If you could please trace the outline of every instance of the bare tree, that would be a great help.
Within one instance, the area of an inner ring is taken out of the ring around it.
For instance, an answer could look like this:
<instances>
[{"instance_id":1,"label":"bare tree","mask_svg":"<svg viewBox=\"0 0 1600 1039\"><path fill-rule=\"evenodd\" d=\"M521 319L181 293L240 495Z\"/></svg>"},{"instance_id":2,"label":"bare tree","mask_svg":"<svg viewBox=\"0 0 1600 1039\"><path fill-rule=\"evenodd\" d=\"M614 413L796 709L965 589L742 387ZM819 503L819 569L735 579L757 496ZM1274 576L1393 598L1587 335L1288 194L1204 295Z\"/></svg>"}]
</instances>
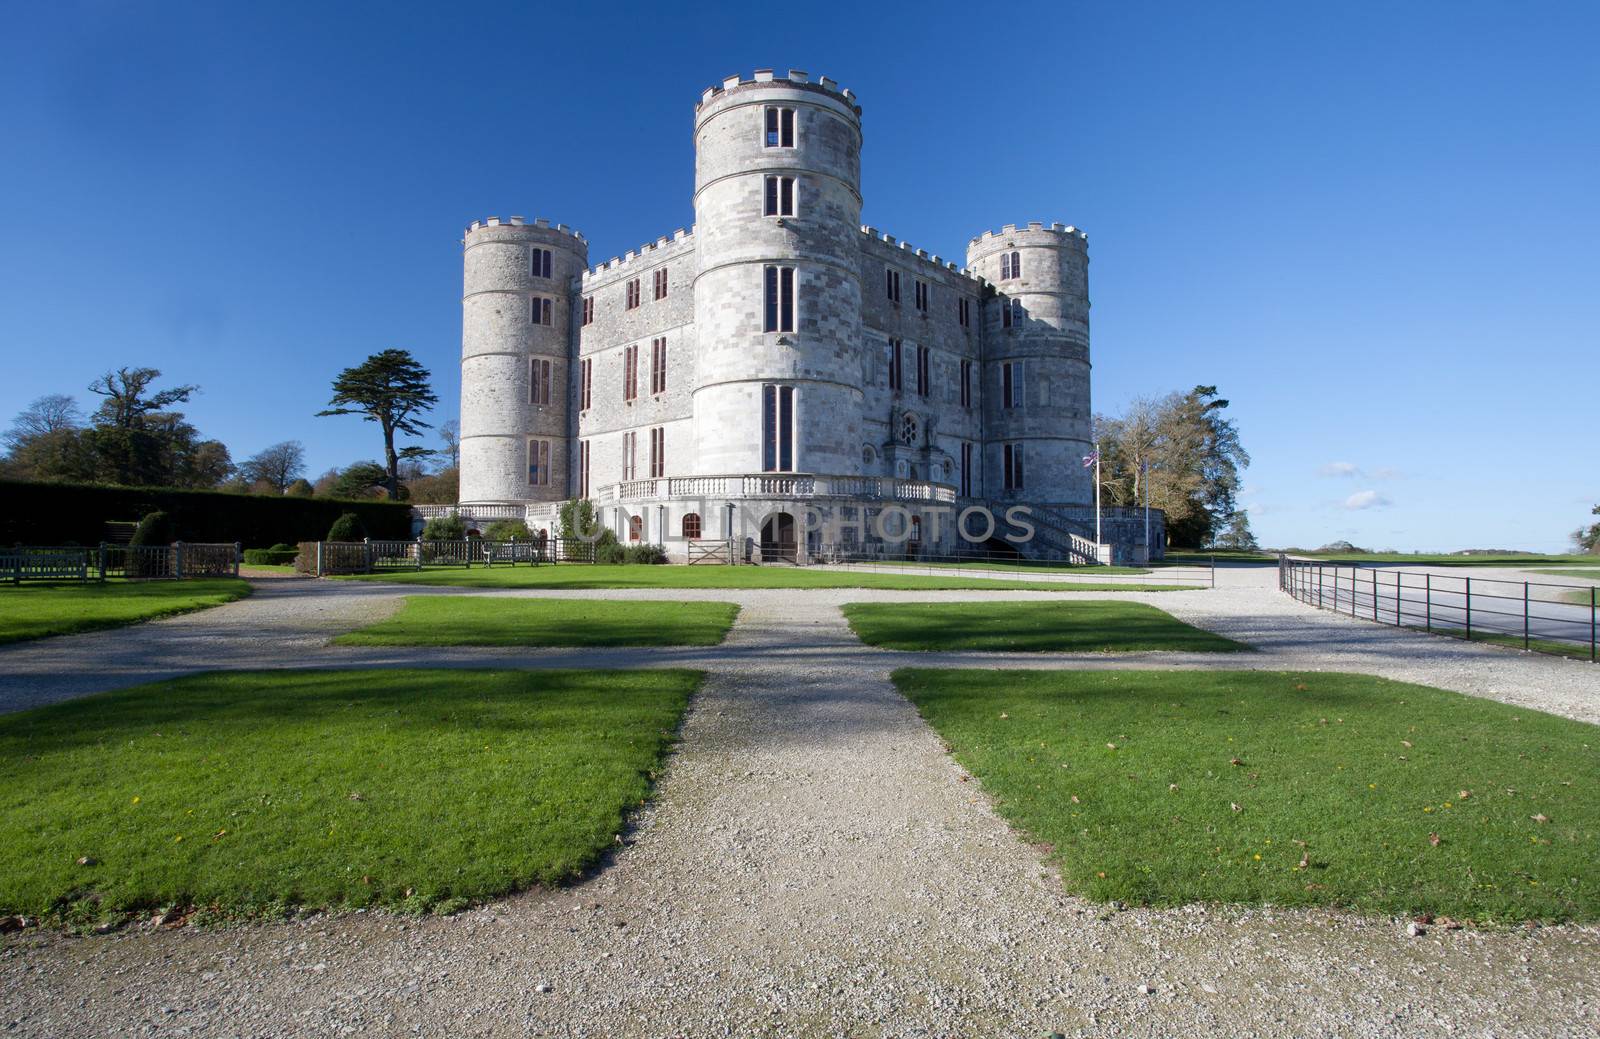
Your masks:
<instances>
[{"instance_id":1,"label":"bare tree","mask_svg":"<svg viewBox=\"0 0 1600 1039\"><path fill-rule=\"evenodd\" d=\"M440 453L448 459L448 468L453 470L458 469L460 464L460 429L458 420L452 419L440 424L438 431L440 440L445 446L444 450Z\"/></svg>"},{"instance_id":2,"label":"bare tree","mask_svg":"<svg viewBox=\"0 0 1600 1039\"><path fill-rule=\"evenodd\" d=\"M290 484L305 474L304 449L300 442L292 440L272 445L246 460L240 467L240 475L248 485L263 482L275 489L280 495L285 493Z\"/></svg>"},{"instance_id":3,"label":"bare tree","mask_svg":"<svg viewBox=\"0 0 1600 1039\"><path fill-rule=\"evenodd\" d=\"M25 409L17 415L10 430L5 435L6 444L13 450L31 441L58 433L76 430L82 428L82 413L73 397L62 394L52 394L38 397Z\"/></svg>"}]
</instances>

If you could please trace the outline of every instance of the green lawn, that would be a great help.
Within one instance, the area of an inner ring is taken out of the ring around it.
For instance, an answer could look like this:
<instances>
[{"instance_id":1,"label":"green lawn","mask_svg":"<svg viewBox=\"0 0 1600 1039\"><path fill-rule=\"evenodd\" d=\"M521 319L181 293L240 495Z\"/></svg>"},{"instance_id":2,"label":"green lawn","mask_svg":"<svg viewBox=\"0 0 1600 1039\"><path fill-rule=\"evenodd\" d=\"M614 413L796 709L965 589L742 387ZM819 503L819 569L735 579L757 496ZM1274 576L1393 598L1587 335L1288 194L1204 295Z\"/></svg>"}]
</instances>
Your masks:
<instances>
[{"instance_id":1,"label":"green lawn","mask_svg":"<svg viewBox=\"0 0 1600 1039\"><path fill-rule=\"evenodd\" d=\"M1346 563L1354 562L1399 563L1434 566L1485 567L1519 567L1541 565L1594 562L1596 557L1592 555L1544 555L1533 553L1512 553L1473 555L1388 553L1325 553L1289 550L1292 555L1324 561Z\"/></svg>"},{"instance_id":2,"label":"green lawn","mask_svg":"<svg viewBox=\"0 0 1600 1039\"><path fill-rule=\"evenodd\" d=\"M999 672L987 670L900 670L894 681L996 801L1001 813L1031 840L1047 844L1069 890L1096 900L1162 905L1196 902L1344 906L1375 913L1433 913L1480 921L1600 919L1600 803L1593 786L1600 769L1600 728L1427 687L1350 674L1201 671Z\"/></svg>"},{"instance_id":3,"label":"green lawn","mask_svg":"<svg viewBox=\"0 0 1600 1039\"><path fill-rule=\"evenodd\" d=\"M1232 550L1178 550L1168 549L1165 554L1164 562L1175 565L1209 564L1214 560L1219 563L1277 563L1277 556L1271 553L1256 551Z\"/></svg>"},{"instance_id":4,"label":"green lawn","mask_svg":"<svg viewBox=\"0 0 1600 1039\"><path fill-rule=\"evenodd\" d=\"M0 718L0 914L19 912L77 925L167 906L196 906L208 917L276 913L288 906L376 906L449 909L534 885L568 881L600 860L632 808L643 802L700 675L684 671L560 671L368 670L213 673L117 691Z\"/></svg>"},{"instance_id":5,"label":"green lawn","mask_svg":"<svg viewBox=\"0 0 1600 1039\"><path fill-rule=\"evenodd\" d=\"M0 643L123 626L159 617L190 612L243 598L252 591L248 582L230 577L174 581L108 581L104 583L0 585Z\"/></svg>"},{"instance_id":6,"label":"green lawn","mask_svg":"<svg viewBox=\"0 0 1600 1039\"><path fill-rule=\"evenodd\" d=\"M1562 656L1588 661L1591 656L1589 642L1561 641L1537 638L1530 638L1526 647L1528 651ZM1471 633L1470 642L1491 644L1519 650L1525 650L1523 636L1483 632L1475 629ZM1406 625L1412 630L1421 631L1458 638L1467 639L1467 633L1464 628L1448 627L1436 624L1429 628L1420 628L1414 625ZM1588 602L1585 594L1584 605Z\"/></svg>"},{"instance_id":7,"label":"green lawn","mask_svg":"<svg viewBox=\"0 0 1600 1039\"><path fill-rule=\"evenodd\" d=\"M1202 651L1237 651L1251 648L1180 621L1154 606L1120 601L1078 601L1068 602L912 603L852 603L842 609L853 631L867 644L899 650L921 651L1128 652L1155 650Z\"/></svg>"},{"instance_id":8,"label":"green lawn","mask_svg":"<svg viewBox=\"0 0 1600 1039\"><path fill-rule=\"evenodd\" d=\"M776 566L558 564L541 566L448 568L349 576L338 579L433 585L534 588L603 589L626 588L868 588L912 590L1035 590L1059 592L1192 590L1177 585L1109 584L1086 582L1033 582L952 576L862 572Z\"/></svg>"},{"instance_id":9,"label":"green lawn","mask_svg":"<svg viewBox=\"0 0 1600 1039\"><path fill-rule=\"evenodd\" d=\"M921 560L870 560L854 562L850 565L860 566L970 570L1071 573L1089 576L1102 575L1142 575L1151 573L1151 569L1131 566L1104 566L1045 560L1002 560L989 560L925 561Z\"/></svg>"},{"instance_id":10,"label":"green lawn","mask_svg":"<svg viewBox=\"0 0 1600 1039\"><path fill-rule=\"evenodd\" d=\"M337 644L363 646L707 646L722 643L739 611L737 604L716 602L677 602L534 599L475 596L407 596L401 610L386 620L332 640Z\"/></svg>"},{"instance_id":11,"label":"green lawn","mask_svg":"<svg viewBox=\"0 0 1600 1039\"><path fill-rule=\"evenodd\" d=\"M1600 581L1600 562L1595 565L1584 568L1535 569L1528 572L1537 574L1570 577Z\"/></svg>"}]
</instances>

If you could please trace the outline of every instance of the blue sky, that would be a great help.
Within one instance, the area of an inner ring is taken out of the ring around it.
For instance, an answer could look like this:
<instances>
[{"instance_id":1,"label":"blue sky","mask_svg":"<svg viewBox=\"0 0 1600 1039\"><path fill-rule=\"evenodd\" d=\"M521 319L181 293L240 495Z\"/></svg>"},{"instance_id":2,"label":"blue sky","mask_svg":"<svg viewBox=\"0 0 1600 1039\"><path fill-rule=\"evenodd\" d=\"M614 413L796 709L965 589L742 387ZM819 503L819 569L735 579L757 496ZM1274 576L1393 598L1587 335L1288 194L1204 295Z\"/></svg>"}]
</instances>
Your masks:
<instances>
[{"instance_id":1,"label":"blue sky","mask_svg":"<svg viewBox=\"0 0 1600 1039\"><path fill-rule=\"evenodd\" d=\"M1595 419L1600 356L1600 64L1592 58L1600 11L1596 4L1239 4L859 5L779 17L771 5L506 5L67 3L6 6L0 20L0 418L47 392L77 393L109 366L141 363L204 388L187 411L204 434L224 440L238 459L282 438L304 441L314 473L378 453L371 424L315 417L335 371L387 346L410 348L433 370L447 419L458 391L460 232L472 218L545 215L583 230L598 261L692 222L691 111L701 89L733 72L796 66L851 86L865 108L864 221L936 253L960 258L970 236L1011 221L1062 220L1090 231L1095 408L1204 383L1221 387L1253 456L1244 498L1265 544L1314 546L1339 537L1378 548L1561 547L1600 495Z\"/></svg>"}]
</instances>

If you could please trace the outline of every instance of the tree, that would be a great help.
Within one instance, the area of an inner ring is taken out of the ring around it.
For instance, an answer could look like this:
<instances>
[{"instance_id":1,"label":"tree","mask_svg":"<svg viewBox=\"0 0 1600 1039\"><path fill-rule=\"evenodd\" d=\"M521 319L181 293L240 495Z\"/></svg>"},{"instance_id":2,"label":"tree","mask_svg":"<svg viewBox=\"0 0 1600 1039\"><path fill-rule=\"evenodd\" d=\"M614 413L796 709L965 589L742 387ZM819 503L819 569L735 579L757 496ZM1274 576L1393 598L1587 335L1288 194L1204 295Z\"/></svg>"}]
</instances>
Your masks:
<instances>
[{"instance_id":1,"label":"tree","mask_svg":"<svg viewBox=\"0 0 1600 1039\"><path fill-rule=\"evenodd\" d=\"M446 469L436 474L422 476L408 481L406 485L408 500L420 504L456 504L459 497L459 471L455 469Z\"/></svg>"},{"instance_id":2,"label":"tree","mask_svg":"<svg viewBox=\"0 0 1600 1039\"><path fill-rule=\"evenodd\" d=\"M301 478L295 480L285 489L284 494L291 497L304 498L313 497L314 493L313 485L307 479Z\"/></svg>"},{"instance_id":3,"label":"tree","mask_svg":"<svg viewBox=\"0 0 1600 1039\"><path fill-rule=\"evenodd\" d=\"M145 391L162 373L159 369L123 367L103 375L90 384L89 390L105 398L93 417L97 425L131 430L141 426L147 416L158 412L172 404L186 402L200 387L193 385L179 386L146 396Z\"/></svg>"},{"instance_id":4,"label":"tree","mask_svg":"<svg viewBox=\"0 0 1600 1039\"><path fill-rule=\"evenodd\" d=\"M1244 510L1235 510L1229 518L1228 526L1224 530L1215 540L1215 548L1239 551L1255 551L1260 547L1255 538L1249 524L1248 512Z\"/></svg>"},{"instance_id":5,"label":"tree","mask_svg":"<svg viewBox=\"0 0 1600 1039\"><path fill-rule=\"evenodd\" d=\"M1186 394L1172 393L1158 400L1134 400L1123 417L1095 416L1095 435L1101 451L1102 494L1112 505L1142 506L1147 488L1150 504L1166 513L1168 542L1173 546L1197 547L1209 541L1218 524L1234 514L1240 469L1250 464L1233 422L1221 416L1229 401L1217 398L1215 386L1198 386Z\"/></svg>"},{"instance_id":6,"label":"tree","mask_svg":"<svg viewBox=\"0 0 1600 1039\"><path fill-rule=\"evenodd\" d=\"M382 466L370 461L356 462L336 474L324 493L330 497L342 499L366 499L375 497L385 484L388 475Z\"/></svg>"},{"instance_id":7,"label":"tree","mask_svg":"<svg viewBox=\"0 0 1600 1039\"><path fill-rule=\"evenodd\" d=\"M17 478L40 480L87 479L91 475L82 440L82 416L74 399L68 395L53 394L37 398L17 416L3 438L8 450L3 472Z\"/></svg>"},{"instance_id":8,"label":"tree","mask_svg":"<svg viewBox=\"0 0 1600 1039\"><path fill-rule=\"evenodd\" d=\"M278 494L285 494L289 486L304 474L305 469L303 444L292 440L271 445L245 461L240 467L241 478L248 484L264 483L271 486Z\"/></svg>"},{"instance_id":9,"label":"tree","mask_svg":"<svg viewBox=\"0 0 1600 1039\"><path fill-rule=\"evenodd\" d=\"M1600 522L1596 522L1586 528L1580 527L1574 534L1574 540L1581 551L1591 553L1600 553ZM1590 515L1600 516L1600 505L1595 505Z\"/></svg>"},{"instance_id":10,"label":"tree","mask_svg":"<svg viewBox=\"0 0 1600 1039\"><path fill-rule=\"evenodd\" d=\"M440 440L444 445L444 450L437 453L447 460L447 468L451 470L458 470L460 463L460 439L459 422L454 419L442 422L438 430Z\"/></svg>"},{"instance_id":11,"label":"tree","mask_svg":"<svg viewBox=\"0 0 1600 1039\"><path fill-rule=\"evenodd\" d=\"M172 404L186 402L199 388L191 384L153 392L150 387L162 374L157 368L122 368L106 373L91 383L88 390L104 398L92 417L94 427L83 435L94 460L95 477L125 484L189 486L213 486L233 468L220 444L200 441L198 431L178 412L164 411Z\"/></svg>"},{"instance_id":12,"label":"tree","mask_svg":"<svg viewBox=\"0 0 1600 1039\"><path fill-rule=\"evenodd\" d=\"M392 499L400 499L399 461L403 458L425 457L430 453L425 448L408 446L397 451L394 442L397 433L418 437L429 425L419 417L438 402L429 384L430 374L405 350L389 349L370 356L361 365L343 370L334 381L330 407L318 413L318 417L353 414L361 414L365 420L379 423L383 437L387 488Z\"/></svg>"}]
</instances>

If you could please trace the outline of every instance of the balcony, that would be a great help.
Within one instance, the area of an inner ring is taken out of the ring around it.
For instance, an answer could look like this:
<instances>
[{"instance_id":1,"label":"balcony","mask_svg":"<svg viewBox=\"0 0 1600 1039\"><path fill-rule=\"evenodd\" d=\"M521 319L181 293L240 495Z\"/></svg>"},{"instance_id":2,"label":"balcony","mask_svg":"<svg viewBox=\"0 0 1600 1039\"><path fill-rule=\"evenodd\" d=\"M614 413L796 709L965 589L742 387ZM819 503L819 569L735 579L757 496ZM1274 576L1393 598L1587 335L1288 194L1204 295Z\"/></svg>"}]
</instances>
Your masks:
<instances>
[{"instance_id":1,"label":"balcony","mask_svg":"<svg viewBox=\"0 0 1600 1039\"><path fill-rule=\"evenodd\" d=\"M710 476L668 477L628 481L599 488L595 499L602 504L622 504L630 502L693 499L741 500L754 499L855 500L862 499L951 504L956 501L955 488L946 484L882 477L856 476L836 476L790 473L760 473Z\"/></svg>"}]
</instances>

